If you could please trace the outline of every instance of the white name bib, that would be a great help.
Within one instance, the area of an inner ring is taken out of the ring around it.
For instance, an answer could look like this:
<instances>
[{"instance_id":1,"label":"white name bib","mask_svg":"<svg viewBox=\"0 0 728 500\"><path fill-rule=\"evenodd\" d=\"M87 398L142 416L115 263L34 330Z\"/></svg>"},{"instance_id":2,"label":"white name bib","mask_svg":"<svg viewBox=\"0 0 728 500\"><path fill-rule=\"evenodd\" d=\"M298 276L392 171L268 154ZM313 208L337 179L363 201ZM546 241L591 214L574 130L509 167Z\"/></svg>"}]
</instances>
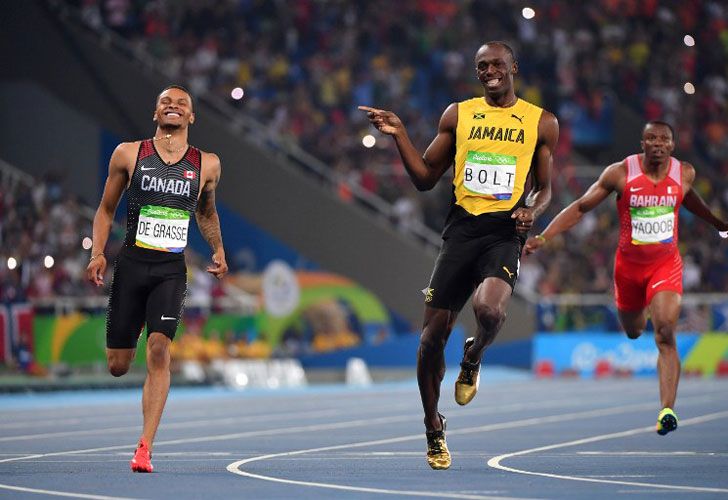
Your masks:
<instances>
[{"instance_id":1,"label":"white name bib","mask_svg":"<svg viewBox=\"0 0 728 500\"><path fill-rule=\"evenodd\" d=\"M486 198L500 200L510 200L513 193L516 174L516 156L498 154L483 152L468 151L464 167L463 183L466 189Z\"/></svg>"},{"instance_id":2,"label":"white name bib","mask_svg":"<svg viewBox=\"0 0 728 500\"><path fill-rule=\"evenodd\" d=\"M188 230L190 216L188 211L160 206L147 205L141 208L139 216L136 234L136 246L161 251L179 253L183 251L187 244Z\"/></svg>"},{"instance_id":3,"label":"white name bib","mask_svg":"<svg viewBox=\"0 0 728 500\"><path fill-rule=\"evenodd\" d=\"M664 243L668 243L672 241L674 234L675 217L674 212L674 207L664 206L656 206L654 207L630 207L632 231L632 243L638 245Z\"/></svg>"}]
</instances>

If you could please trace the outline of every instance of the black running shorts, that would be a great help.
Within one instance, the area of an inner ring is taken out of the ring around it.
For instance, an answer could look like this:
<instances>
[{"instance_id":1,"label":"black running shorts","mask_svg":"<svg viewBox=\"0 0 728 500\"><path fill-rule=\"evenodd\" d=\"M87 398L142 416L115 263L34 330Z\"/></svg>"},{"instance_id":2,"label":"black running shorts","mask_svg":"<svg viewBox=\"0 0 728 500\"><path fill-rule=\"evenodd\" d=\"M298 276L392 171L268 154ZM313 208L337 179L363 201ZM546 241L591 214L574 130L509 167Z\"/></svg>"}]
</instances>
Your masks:
<instances>
[{"instance_id":1,"label":"black running shorts","mask_svg":"<svg viewBox=\"0 0 728 500\"><path fill-rule=\"evenodd\" d=\"M147 327L147 335L153 332L159 332L173 340L181 317L186 293L186 267L183 255L176 254L154 259L140 259L130 255L124 248L116 260L107 312L107 348L135 348L145 323Z\"/></svg>"},{"instance_id":2,"label":"black running shorts","mask_svg":"<svg viewBox=\"0 0 728 500\"><path fill-rule=\"evenodd\" d=\"M496 277L505 281L513 288L517 279L520 265L520 257L525 238L516 233L512 225L497 228L482 235L468 234L467 230L451 230L447 236L443 237L443 244L437 259L429 285L424 291L426 306L459 312L475 289L485 278Z\"/></svg>"}]
</instances>

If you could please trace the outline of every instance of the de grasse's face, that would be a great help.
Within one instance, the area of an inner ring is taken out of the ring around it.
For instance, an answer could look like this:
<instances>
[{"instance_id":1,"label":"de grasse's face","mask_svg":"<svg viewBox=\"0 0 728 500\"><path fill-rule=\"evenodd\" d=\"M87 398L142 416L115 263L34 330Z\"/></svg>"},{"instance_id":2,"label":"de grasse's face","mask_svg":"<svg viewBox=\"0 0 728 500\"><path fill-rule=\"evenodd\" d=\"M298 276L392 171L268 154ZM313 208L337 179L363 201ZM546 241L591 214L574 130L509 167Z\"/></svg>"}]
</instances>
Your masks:
<instances>
[{"instance_id":1,"label":"de grasse's face","mask_svg":"<svg viewBox=\"0 0 728 500\"><path fill-rule=\"evenodd\" d=\"M173 88L164 91L159 97L154 115L154 119L161 128L180 128L185 127L194 122L194 115L190 96L185 92L179 89Z\"/></svg>"}]
</instances>

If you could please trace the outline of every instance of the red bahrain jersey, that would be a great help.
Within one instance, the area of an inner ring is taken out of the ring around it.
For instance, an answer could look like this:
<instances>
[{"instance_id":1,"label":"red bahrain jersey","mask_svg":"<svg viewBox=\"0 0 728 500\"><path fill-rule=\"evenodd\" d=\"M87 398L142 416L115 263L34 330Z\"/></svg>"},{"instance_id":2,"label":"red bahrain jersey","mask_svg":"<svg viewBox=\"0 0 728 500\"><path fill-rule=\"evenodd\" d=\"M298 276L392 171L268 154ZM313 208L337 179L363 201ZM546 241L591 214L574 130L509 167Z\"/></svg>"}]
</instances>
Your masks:
<instances>
[{"instance_id":1,"label":"red bahrain jersey","mask_svg":"<svg viewBox=\"0 0 728 500\"><path fill-rule=\"evenodd\" d=\"M620 222L620 236L618 249L624 259L641 263L654 262L677 252L678 232L678 218L679 208L683 198L681 162L671 156L668 174L662 181L655 183L643 173L642 155L636 154L623 160L627 171L627 181L621 194L617 201L617 206Z\"/></svg>"}]
</instances>

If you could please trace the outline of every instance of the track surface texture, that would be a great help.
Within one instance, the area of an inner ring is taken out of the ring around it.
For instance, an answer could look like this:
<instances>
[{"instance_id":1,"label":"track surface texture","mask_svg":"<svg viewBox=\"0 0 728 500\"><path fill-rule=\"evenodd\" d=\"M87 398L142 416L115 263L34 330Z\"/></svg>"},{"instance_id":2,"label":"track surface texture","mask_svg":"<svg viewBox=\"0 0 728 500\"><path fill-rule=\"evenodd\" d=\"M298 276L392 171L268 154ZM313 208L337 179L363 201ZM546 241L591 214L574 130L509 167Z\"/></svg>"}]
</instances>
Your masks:
<instances>
[{"instance_id":1,"label":"track surface texture","mask_svg":"<svg viewBox=\"0 0 728 500\"><path fill-rule=\"evenodd\" d=\"M566 380L532 380L525 377L491 376L485 366L479 394L468 406L460 407L453 400L453 373L444 382L440 410L448 419L447 437L454 465L447 471L432 471L425 462L425 439L418 393L414 381L363 388L336 386L274 391L232 391L221 389L172 389L153 451L154 474L132 474L128 466L141 426L140 389L0 396L0 498L37 498L50 495L83 498L207 499L220 498L342 499L407 497L422 498L587 498L591 500L620 498L728 498L728 436L724 430L728 414L728 380L686 379L681 383L676 410L681 422L678 430L663 437L653 431L660 404L656 379Z\"/></svg>"}]
</instances>

